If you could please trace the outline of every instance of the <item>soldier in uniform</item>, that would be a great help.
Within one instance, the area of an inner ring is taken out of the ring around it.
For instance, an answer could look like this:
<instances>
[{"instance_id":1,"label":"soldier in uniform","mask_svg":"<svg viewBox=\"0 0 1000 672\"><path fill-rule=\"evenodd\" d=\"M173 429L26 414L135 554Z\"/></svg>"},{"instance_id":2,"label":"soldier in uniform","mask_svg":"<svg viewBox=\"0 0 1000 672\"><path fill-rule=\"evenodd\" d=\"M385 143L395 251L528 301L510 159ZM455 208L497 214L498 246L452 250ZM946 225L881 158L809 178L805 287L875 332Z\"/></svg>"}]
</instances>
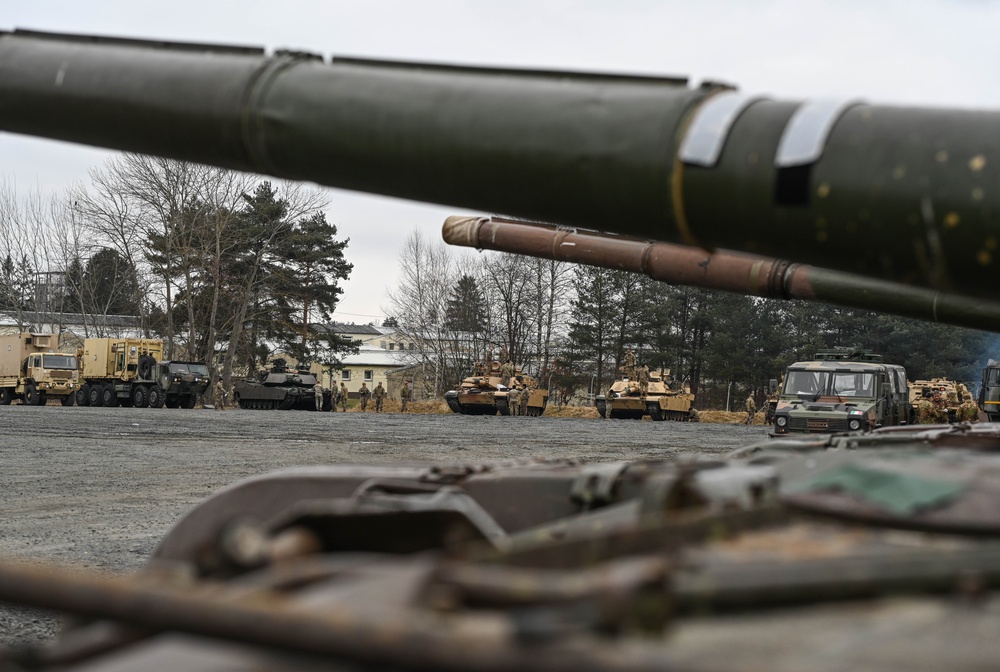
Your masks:
<instances>
[{"instance_id":1,"label":"soldier in uniform","mask_svg":"<svg viewBox=\"0 0 1000 672\"><path fill-rule=\"evenodd\" d=\"M752 425L756 411L756 406L752 391L748 396L745 405L747 416L743 424Z\"/></svg>"},{"instance_id":2,"label":"soldier in uniform","mask_svg":"<svg viewBox=\"0 0 1000 672\"><path fill-rule=\"evenodd\" d=\"M366 383L363 382L361 387L359 391L360 405L361 411L365 412L367 407L368 401L371 395L371 391L367 388Z\"/></svg>"},{"instance_id":3,"label":"soldier in uniform","mask_svg":"<svg viewBox=\"0 0 1000 672\"><path fill-rule=\"evenodd\" d=\"M347 411L347 402L349 395L348 390L345 383L341 381L340 386L339 400L340 402L342 411L345 412Z\"/></svg>"},{"instance_id":4,"label":"soldier in uniform","mask_svg":"<svg viewBox=\"0 0 1000 672\"><path fill-rule=\"evenodd\" d=\"M384 400L386 392L381 382L380 381L373 392L373 397L375 401L375 412L382 412L383 408Z\"/></svg>"},{"instance_id":5,"label":"soldier in uniform","mask_svg":"<svg viewBox=\"0 0 1000 672\"><path fill-rule=\"evenodd\" d=\"M632 349L628 349L623 360L623 367L625 376L632 380L635 376L635 371L637 362L636 357Z\"/></svg>"},{"instance_id":6,"label":"soldier in uniform","mask_svg":"<svg viewBox=\"0 0 1000 672\"><path fill-rule=\"evenodd\" d=\"M219 377L216 382L214 388L214 406L215 410L220 411L224 410L225 398L226 394L223 382L221 377Z\"/></svg>"},{"instance_id":7,"label":"soldier in uniform","mask_svg":"<svg viewBox=\"0 0 1000 672\"><path fill-rule=\"evenodd\" d=\"M527 415L528 408L528 404L531 391L531 386L525 386L521 391L520 411L520 415Z\"/></svg>"},{"instance_id":8,"label":"soldier in uniform","mask_svg":"<svg viewBox=\"0 0 1000 672\"><path fill-rule=\"evenodd\" d=\"M411 394L410 386L408 381L404 381L403 385L400 391L401 408L401 412L407 412L408 404Z\"/></svg>"},{"instance_id":9,"label":"soldier in uniform","mask_svg":"<svg viewBox=\"0 0 1000 672\"><path fill-rule=\"evenodd\" d=\"M647 365L638 366L637 375L641 396L645 397L648 391L649 373L649 369Z\"/></svg>"},{"instance_id":10,"label":"soldier in uniform","mask_svg":"<svg viewBox=\"0 0 1000 672\"><path fill-rule=\"evenodd\" d=\"M511 388L508 393L508 404L509 414L512 416L516 416L520 414L520 392L516 386Z\"/></svg>"}]
</instances>

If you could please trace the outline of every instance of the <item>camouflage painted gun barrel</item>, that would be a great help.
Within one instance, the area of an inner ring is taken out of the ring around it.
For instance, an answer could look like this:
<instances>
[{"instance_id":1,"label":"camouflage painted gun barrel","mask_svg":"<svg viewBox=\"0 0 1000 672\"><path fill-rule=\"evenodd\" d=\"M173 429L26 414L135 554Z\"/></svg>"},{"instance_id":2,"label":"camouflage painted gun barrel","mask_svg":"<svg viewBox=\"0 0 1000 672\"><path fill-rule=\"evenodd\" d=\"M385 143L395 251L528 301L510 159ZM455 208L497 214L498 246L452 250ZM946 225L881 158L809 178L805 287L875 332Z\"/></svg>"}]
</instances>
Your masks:
<instances>
[{"instance_id":1,"label":"camouflage painted gun barrel","mask_svg":"<svg viewBox=\"0 0 1000 672\"><path fill-rule=\"evenodd\" d=\"M342 59L325 62L316 55L255 49L50 35L20 31L0 34L0 129L304 180L332 186L496 212L529 219L702 246L766 254L843 271L992 299L997 238L993 228L1000 205L1000 112L880 106L853 101L790 102L746 95L712 82L689 88L686 79L465 67Z\"/></svg>"},{"instance_id":2,"label":"camouflage painted gun barrel","mask_svg":"<svg viewBox=\"0 0 1000 672\"><path fill-rule=\"evenodd\" d=\"M1000 332L1000 304L993 301L875 279L853 274L744 253L719 250L712 252L686 246L589 231L562 229L550 225L490 217L453 216L444 221L442 236L447 244L485 249L640 273L666 283L701 287L778 299L798 299L885 312L922 320Z\"/></svg>"}]
</instances>

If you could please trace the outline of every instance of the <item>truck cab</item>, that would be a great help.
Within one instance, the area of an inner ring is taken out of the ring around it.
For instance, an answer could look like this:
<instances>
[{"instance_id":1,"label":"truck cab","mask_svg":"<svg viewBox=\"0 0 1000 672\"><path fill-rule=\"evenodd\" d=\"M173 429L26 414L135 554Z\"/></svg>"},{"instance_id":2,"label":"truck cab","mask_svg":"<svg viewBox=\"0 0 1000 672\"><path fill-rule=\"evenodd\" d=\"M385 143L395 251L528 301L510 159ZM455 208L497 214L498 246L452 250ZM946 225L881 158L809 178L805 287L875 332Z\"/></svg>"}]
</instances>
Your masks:
<instances>
[{"instance_id":1,"label":"truck cab","mask_svg":"<svg viewBox=\"0 0 1000 672\"><path fill-rule=\"evenodd\" d=\"M208 387L211 381L211 376L207 365L199 362L169 361L156 363L154 377L164 396L164 404L169 408L195 408L198 400Z\"/></svg>"},{"instance_id":2,"label":"truck cab","mask_svg":"<svg viewBox=\"0 0 1000 672\"><path fill-rule=\"evenodd\" d=\"M912 423L912 407L909 403L905 369L901 366L881 363L881 356L858 350L834 349L818 352L815 360L795 363L787 368L774 413L774 434L781 435L797 432L815 433L849 431L868 431L882 426Z\"/></svg>"}]
</instances>

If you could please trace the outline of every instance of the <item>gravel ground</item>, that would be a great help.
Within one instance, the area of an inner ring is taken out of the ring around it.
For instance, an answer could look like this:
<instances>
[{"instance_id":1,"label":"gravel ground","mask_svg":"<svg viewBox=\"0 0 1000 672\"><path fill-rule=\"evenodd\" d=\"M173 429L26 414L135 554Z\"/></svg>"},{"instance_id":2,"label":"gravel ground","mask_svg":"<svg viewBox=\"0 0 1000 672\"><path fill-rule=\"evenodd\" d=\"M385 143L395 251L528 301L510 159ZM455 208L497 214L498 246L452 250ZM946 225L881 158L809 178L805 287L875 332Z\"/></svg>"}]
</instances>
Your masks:
<instances>
[{"instance_id":1,"label":"gravel ground","mask_svg":"<svg viewBox=\"0 0 1000 672\"><path fill-rule=\"evenodd\" d=\"M141 568L167 530L191 508L222 487L242 479L286 467L336 463L439 462L477 462L537 457L552 458L572 457L594 461L657 459L689 452L718 455L765 438L767 427L759 426L557 418L290 412L236 410L126 409L2 406L0 493L4 503L0 523L0 554L122 573ZM0 645L27 644L54 636L58 619L44 612L0 607Z\"/></svg>"}]
</instances>

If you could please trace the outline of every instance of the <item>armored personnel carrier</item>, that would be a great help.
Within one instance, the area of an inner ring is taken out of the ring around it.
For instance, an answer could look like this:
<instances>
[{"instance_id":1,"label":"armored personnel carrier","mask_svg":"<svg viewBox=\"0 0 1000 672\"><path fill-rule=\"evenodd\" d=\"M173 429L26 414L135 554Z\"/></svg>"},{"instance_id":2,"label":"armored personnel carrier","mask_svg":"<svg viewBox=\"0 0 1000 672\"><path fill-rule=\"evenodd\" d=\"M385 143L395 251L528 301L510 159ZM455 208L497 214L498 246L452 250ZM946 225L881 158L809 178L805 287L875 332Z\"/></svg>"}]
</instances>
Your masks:
<instances>
[{"instance_id":1,"label":"armored personnel carrier","mask_svg":"<svg viewBox=\"0 0 1000 672\"><path fill-rule=\"evenodd\" d=\"M512 415L509 400L511 390L517 388L520 394L527 394L526 415L535 417L543 415L548 398L548 390L539 387L535 378L518 370L513 371L510 375L505 375L500 362L494 360L488 367L483 366L472 376L463 379L458 389L445 392L445 400L451 410L455 413L470 415Z\"/></svg>"},{"instance_id":2,"label":"armored personnel carrier","mask_svg":"<svg viewBox=\"0 0 1000 672\"><path fill-rule=\"evenodd\" d=\"M677 421L690 421L696 418L692 408L694 397L687 385L679 381L670 380L668 375L650 372L645 394L638 382L627 377L622 377L613 383L607 394L595 396L595 404L601 418L624 419L641 419L647 415L654 421L670 420Z\"/></svg>"},{"instance_id":3,"label":"armored personnel carrier","mask_svg":"<svg viewBox=\"0 0 1000 672\"><path fill-rule=\"evenodd\" d=\"M339 465L280 472L228 488L191 512L163 539L147 569L132 580L6 563L0 570L0 600L82 615L55 645L9 661L11 669L110 670L136 669L691 670L992 670L1000 656L1000 529L996 522L1000 429L982 424L887 428L869 433L800 435L747 447L724 460L583 464L571 460L525 464ZM690 88L684 79L340 60L287 51L268 56L253 49L4 33L0 37L0 129L68 140L526 218L699 246L685 281L698 284L716 271L709 248L788 254L797 262L738 258L737 274L754 294L879 305L965 326L999 324L994 286L1000 166L1000 111L915 109L839 101L785 101L746 95L714 82ZM855 383L889 371L861 361ZM645 269L656 252L647 249L634 263Z\"/></svg>"},{"instance_id":4,"label":"armored personnel carrier","mask_svg":"<svg viewBox=\"0 0 1000 672\"><path fill-rule=\"evenodd\" d=\"M315 411L317 407L316 386L318 382L316 376L308 371L288 367L285 361L279 359L274 362L271 368L259 371L256 377L238 380L233 385L234 402L239 408L262 410L276 409L281 410L308 410Z\"/></svg>"}]
</instances>

